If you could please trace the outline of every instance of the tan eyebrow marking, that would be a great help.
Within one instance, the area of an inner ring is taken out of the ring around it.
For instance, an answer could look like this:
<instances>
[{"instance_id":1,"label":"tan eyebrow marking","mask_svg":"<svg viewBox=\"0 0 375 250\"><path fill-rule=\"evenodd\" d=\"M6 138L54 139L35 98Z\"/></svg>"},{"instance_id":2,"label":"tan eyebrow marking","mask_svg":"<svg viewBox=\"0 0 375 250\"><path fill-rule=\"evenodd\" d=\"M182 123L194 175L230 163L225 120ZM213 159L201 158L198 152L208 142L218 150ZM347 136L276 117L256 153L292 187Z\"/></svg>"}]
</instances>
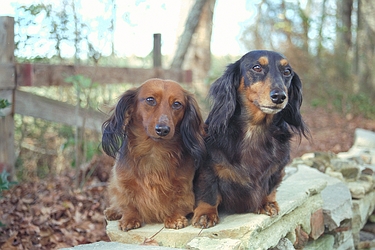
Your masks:
<instances>
[{"instance_id":1,"label":"tan eyebrow marking","mask_svg":"<svg viewBox=\"0 0 375 250\"><path fill-rule=\"evenodd\" d=\"M267 57L263 56L258 59L260 60L258 60L261 65L268 65L269 62Z\"/></svg>"},{"instance_id":2,"label":"tan eyebrow marking","mask_svg":"<svg viewBox=\"0 0 375 250\"><path fill-rule=\"evenodd\" d=\"M281 58L280 63L282 66L287 66L288 65L288 61L286 59L282 59Z\"/></svg>"}]
</instances>

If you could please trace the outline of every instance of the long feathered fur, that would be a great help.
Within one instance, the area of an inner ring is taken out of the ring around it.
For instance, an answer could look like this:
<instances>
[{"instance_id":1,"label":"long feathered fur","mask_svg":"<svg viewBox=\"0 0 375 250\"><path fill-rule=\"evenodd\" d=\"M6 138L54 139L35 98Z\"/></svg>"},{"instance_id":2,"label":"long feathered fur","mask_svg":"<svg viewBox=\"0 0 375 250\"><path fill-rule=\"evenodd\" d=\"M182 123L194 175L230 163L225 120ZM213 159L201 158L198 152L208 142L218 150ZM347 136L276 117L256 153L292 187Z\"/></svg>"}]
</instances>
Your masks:
<instances>
[{"instance_id":1,"label":"long feathered fur","mask_svg":"<svg viewBox=\"0 0 375 250\"><path fill-rule=\"evenodd\" d=\"M206 152L204 141L204 125L198 105L195 99L177 83L158 79L150 79L138 88L129 90L122 95L115 108L112 115L103 125L102 149L109 155L117 158L109 185L110 207L105 210L105 215L108 220L119 220L119 228L125 231L139 227L144 223L164 222L165 227L178 229L187 226L186 214L192 213L194 204L193 181L195 170L201 165Z\"/></svg>"}]
</instances>

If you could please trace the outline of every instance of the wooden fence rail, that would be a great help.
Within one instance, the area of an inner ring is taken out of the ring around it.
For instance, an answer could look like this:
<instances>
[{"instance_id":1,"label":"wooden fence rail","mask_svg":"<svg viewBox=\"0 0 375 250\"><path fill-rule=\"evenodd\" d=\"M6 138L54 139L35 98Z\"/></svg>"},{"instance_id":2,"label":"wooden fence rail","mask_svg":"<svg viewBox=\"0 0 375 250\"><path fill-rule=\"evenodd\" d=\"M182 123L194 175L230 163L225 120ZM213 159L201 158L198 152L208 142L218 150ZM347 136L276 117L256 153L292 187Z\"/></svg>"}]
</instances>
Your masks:
<instances>
[{"instance_id":1,"label":"wooden fence rail","mask_svg":"<svg viewBox=\"0 0 375 250\"><path fill-rule=\"evenodd\" d=\"M153 77L168 79L172 79L178 82L184 83L188 83L192 81L192 76L191 71L171 70L172 69L167 70L160 68L145 69L143 68L127 68L113 67L91 66L69 65L58 65L36 64L17 64L13 66L13 73L9 66L4 71L7 75L8 80L14 73L14 69L16 72L16 82L17 86L32 86L36 87L43 86L66 86L71 85L63 80L68 76L77 75L83 75L89 78L94 82L105 84L122 83L141 83L150 78L155 78ZM0 75L1 73L1 66L0 68Z\"/></svg>"},{"instance_id":2,"label":"wooden fence rail","mask_svg":"<svg viewBox=\"0 0 375 250\"><path fill-rule=\"evenodd\" d=\"M105 118L104 114L96 110L91 110L80 108L67 104L23 91L16 89L20 86L60 86L69 85L64 80L66 77L79 74L91 79L95 82L103 84L124 83L132 83L139 84L150 78L154 77L174 80L183 83L192 83L192 73L188 70L169 70L161 68L161 41L160 34L154 34L154 68L150 69L138 68L105 67L93 66L67 65L29 64L20 64L15 62L14 55L14 19L10 17L0 17L0 99L8 100L11 106L5 109L0 110L0 174L5 168L13 178L14 174L15 155L14 144L14 113L25 115L74 126L100 131L101 125Z\"/></svg>"},{"instance_id":3,"label":"wooden fence rail","mask_svg":"<svg viewBox=\"0 0 375 250\"><path fill-rule=\"evenodd\" d=\"M82 127L99 132L101 132L101 126L106 117L105 114L95 110L89 109L78 108L75 106L65 103L57 101L44 97L33 94L27 92L16 90L15 93L15 98L16 102L15 109L15 113L27 116L33 117L77 127Z\"/></svg>"}]
</instances>

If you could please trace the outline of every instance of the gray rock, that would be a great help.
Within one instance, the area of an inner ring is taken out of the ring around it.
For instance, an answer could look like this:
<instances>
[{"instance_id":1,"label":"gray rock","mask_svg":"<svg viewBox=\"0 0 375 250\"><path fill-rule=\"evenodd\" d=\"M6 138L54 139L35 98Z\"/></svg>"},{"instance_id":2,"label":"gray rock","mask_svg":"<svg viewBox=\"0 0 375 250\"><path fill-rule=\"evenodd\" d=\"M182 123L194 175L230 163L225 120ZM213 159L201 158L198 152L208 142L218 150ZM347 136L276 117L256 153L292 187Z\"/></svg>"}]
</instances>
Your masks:
<instances>
[{"instance_id":1,"label":"gray rock","mask_svg":"<svg viewBox=\"0 0 375 250\"><path fill-rule=\"evenodd\" d=\"M125 244L117 242L107 242L102 241L98 242L89 244L85 244L69 248L63 248L60 250L129 250L172 250L176 248L173 248L157 246L149 246L139 245Z\"/></svg>"},{"instance_id":2,"label":"gray rock","mask_svg":"<svg viewBox=\"0 0 375 250\"><path fill-rule=\"evenodd\" d=\"M358 180L359 177L361 172L359 167L357 163L353 160L346 159L342 159L338 158L339 159L332 159L331 162L331 166L334 171L339 172L340 172L345 179L345 180L350 181L354 181Z\"/></svg>"},{"instance_id":3,"label":"gray rock","mask_svg":"<svg viewBox=\"0 0 375 250\"><path fill-rule=\"evenodd\" d=\"M326 250L333 249L334 241L334 237L331 235L325 235L314 241L309 242L303 249L306 250L318 250L316 249Z\"/></svg>"},{"instance_id":4,"label":"gray rock","mask_svg":"<svg viewBox=\"0 0 375 250\"><path fill-rule=\"evenodd\" d=\"M295 167L287 166L285 169L285 174L283 178L283 180L285 180L294 174L298 171L297 167Z\"/></svg>"},{"instance_id":5,"label":"gray rock","mask_svg":"<svg viewBox=\"0 0 375 250\"><path fill-rule=\"evenodd\" d=\"M354 142L353 146L355 147L370 148L375 148L375 133L371 131L366 130L359 128L358 127L355 131L354 138Z\"/></svg>"},{"instance_id":6,"label":"gray rock","mask_svg":"<svg viewBox=\"0 0 375 250\"><path fill-rule=\"evenodd\" d=\"M340 226L341 222L347 219L352 219L353 216L351 206L352 208L352 201L351 194L347 186L343 183L340 182L335 184L327 186L321 193L323 201L323 205L324 223L326 228L330 231L334 230Z\"/></svg>"},{"instance_id":7,"label":"gray rock","mask_svg":"<svg viewBox=\"0 0 375 250\"><path fill-rule=\"evenodd\" d=\"M339 250L354 250L355 248L354 240L353 239L353 235L351 230L347 231L339 232L335 234L334 233L335 240L334 249Z\"/></svg>"},{"instance_id":8,"label":"gray rock","mask_svg":"<svg viewBox=\"0 0 375 250\"><path fill-rule=\"evenodd\" d=\"M280 239L279 243L274 248L268 249L271 250L295 250L295 249L292 242L288 239L287 238L283 238L281 239Z\"/></svg>"},{"instance_id":9,"label":"gray rock","mask_svg":"<svg viewBox=\"0 0 375 250\"><path fill-rule=\"evenodd\" d=\"M353 215L352 228L354 241L356 245L359 243L359 233L366 223L369 217L372 213L374 211L375 205L375 191L372 191L368 193L367 192L366 196L361 199L357 199L352 201L352 207Z\"/></svg>"},{"instance_id":10,"label":"gray rock","mask_svg":"<svg viewBox=\"0 0 375 250\"><path fill-rule=\"evenodd\" d=\"M231 239L211 239L207 237L196 237L186 245L188 249L199 250L215 250L219 249L228 250L234 250L241 249L241 240Z\"/></svg>"},{"instance_id":11,"label":"gray rock","mask_svg":"<svg viewBox=\"0 0 375 250\"><path fill-rule=\"evenodd\" d=\"M359 180L355 182L347 182L346 184L348 187L352 195L352 198L359 199L360 199L364 198L366 194L372 190L373 190L374 185L372 181L360 180Z\"/></svg>"}]
</instances>

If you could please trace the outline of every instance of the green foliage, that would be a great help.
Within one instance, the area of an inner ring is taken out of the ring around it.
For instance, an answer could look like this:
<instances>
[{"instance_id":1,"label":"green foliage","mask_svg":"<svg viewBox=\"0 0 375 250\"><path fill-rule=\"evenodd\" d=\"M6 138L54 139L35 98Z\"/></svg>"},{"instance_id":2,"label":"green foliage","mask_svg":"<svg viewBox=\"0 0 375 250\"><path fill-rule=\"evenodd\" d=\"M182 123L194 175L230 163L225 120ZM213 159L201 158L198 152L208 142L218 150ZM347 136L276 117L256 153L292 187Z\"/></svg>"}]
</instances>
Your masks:
<instances>
[{"instance_id":1,"label":"green foliage","mask_svg":"<svg viewBox=\"0 0 375 250\"><path fill-rule=\"evenodd\" d=\"M86 141L85 145L86 151L86 160L88 160L92 159L94 155L97 155L102 153L100 149L99 142L100 141Z\"/></svg>"},{"instance_id":2,"label":"green foliage","mask_svg":"<svg viewBox=\"0 0 375 250\"><path fill-rule=\"evenodd\" d=\"M317 98L313 98L311 101L311 103L310 103L312 107L317 107L326 106L327 104L327 103L326 99Z\"/></svg>"},{"instance_id":3,"label":"green foliage","mask_svg":"<svg viewBox=\"0 0 375 250\"><path fill-rule=\"evenodd\" d=\"M79 75L75 75L69 76L64 79L66 83L71 83L76 91L76 95L78 104L82 107L91 107L93 106L91 102L93 101L92 94L93 96L93 92L92 90L99 87L99 83L94 82L89 78L83 75L77 74Z\"/></svg>"},{"instance_id":4,"label":"green foliage","mask_svg":"<svg viewBox=\"0 0 375 250\"><path fill-rule=\"evenodd\" d=\"M323 108L332 107L333 111L344 113L350 113L356 115L362 115L366 118L371 119L375 119L375 103L369 94L361 92L359 93L351 93L346 90L340 89L329 88L323 93L313 98L309 102L311 106L316 107L325 107Z\"/></svg>"},{"instance_id":5,"label":"green foliage","mask_svg":"<svg viewBox=\"0 0 375 250\"><path fill-rule=\"evenodd\" d=\"M85 129L78 129L74 127L31 117L23 116L15 113L15 144L17 153L16 166L16 175L19 180L30 180L34 178L43 178L48 175L59 173L61 171L70 170L84 162L90 161L95 154L101 153L99 145L102 133ZM114 105L120 93L135 85L125 84L101 85L82 75L67 76L65 81L70 83L70 86L26 87L22 89L34 94L60 101L83 108L98 110L108 111L110 106ZM82 154L80 162L76 163L76 157L77 147Z\"/></svg>"},{"instance_id":6,"label":"green foliage","mask_svg":"<svg viewBox=\"0 0 375 250\"><path fill-rule=\"evenodd\" d=\"M10 106L11 104L8 100L4 99L0 99L0 109L3 109Z\"/></svg>"},{"instance_id":7,"label":"green foliage","mask_svg":"<svg viewBox=\"0 0 375 250\"><path fill-rule=\"evenodd\" d=\"M91 79L83 75L77 74L79 75L75 75L69 76L65 78L65 82L70 83L72 83L75 89L80 89L95 88L99 86L99 84L97 83L93 83Z\"/></svg>"},{"instance_id":8,"label":"green foliage","mask_svg":"<svg viewBox=\"0 0 375 250\"><path fill-rule=\"evenodd\" d=\"M239 56L234 56L230 55L222 56L216 56L212 55L211 63L211 67L208 78L207 80L210 85L212 83L223 74L229 64L233 63L239 59L241 57Z\"/></svg>"},{"instance_id":9,"label":"green foliage","mask_svg":"<svg viewBox=\"0 0 375 250\"><path fill-rule=\"evenodd\" d=\"M7 190L8 190L10 186L10 181L9 183L8 178L10 174L5 170L3 170L3 171L0 175L0 191Z\"/></svg>"},{"instance_id":10,"label":"green foliage","mask_svg":"<svg viewBox=\"0 0 375 250\"><path fill-rule=\"evenodd\" d=\"M57 133L59 137L68 138L74 138L74 130L72 126L64 125L62 125L59 129L58 127ZM64 145L68 145L68 142L68 141L64 144Z\"/></svg>"},{"instance_id":11,"label":"green foliage","mask_svg":"<svg viewBox=\"0 0 375 250\"><path fill-rule=\"evenodd\" d=\"M356 113L362 114L366 117L371 119L375 119L375 103L369 94L365 93L360 93L352 95L351 95L349 99L349 103L350 103L355 114Z\"/></svg>"},{"instance_id":12,"label":"green foliage","mask_svg":"<svg viewBox=\"0 0 375 250\"><path fill-rule=\"evenodd\" d=\"M8 180L8 177L11 175L4 169L2 173L0 175L0 199L2 196L2 191L7 190L9 190L12 185L16 184L16 182L12 182ZM3 225L0 221L0 227L3 226Z\"/></svg>"},{"instance_id":13,"label":"green foliage","mask_svg":"<svg viewBox=\"0 0 375 250\"><path fill-rule=\"evenodd\" d=\"M89 78L83 75L77 75L70 76L65 78L65 82L71 83L74 89L76 94L77 104L75 104L79 107L86 108L91 108L94 106L93 101L94 89L98 88L100 85L94 82ZM86 161L92 158L92 156L98 151L94 152L90 146L91 145L86 139L84 135L78 130L74 133L74 138L70 137L67 141L66 146L70 144L74 145L76 149L78 148L82 149L83 153L83 159L77 161L78 156L76 155L73 160L71 164L72 166L77 167L82 163L81 160Z\"/></svg>"}]
</instances>

